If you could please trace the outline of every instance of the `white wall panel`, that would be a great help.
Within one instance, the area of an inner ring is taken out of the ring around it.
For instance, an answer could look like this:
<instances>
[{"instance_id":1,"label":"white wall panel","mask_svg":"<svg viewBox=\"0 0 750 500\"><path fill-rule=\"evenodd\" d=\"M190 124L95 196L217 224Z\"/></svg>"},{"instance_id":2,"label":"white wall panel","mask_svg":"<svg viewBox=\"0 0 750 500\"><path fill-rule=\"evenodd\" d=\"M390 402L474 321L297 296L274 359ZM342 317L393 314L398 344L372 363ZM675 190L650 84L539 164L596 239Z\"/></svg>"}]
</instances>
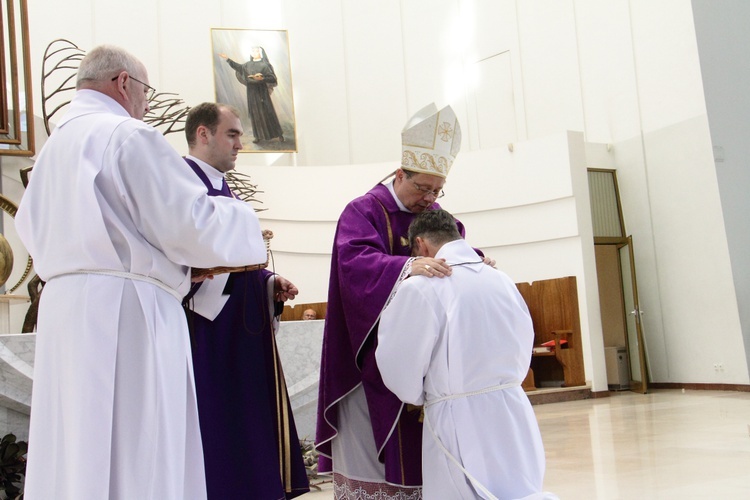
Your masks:
<instances>
[{"instance_id":1,"label":"white wall panel","mask_svg":"<svg viewBox=\"0 0 750 500\"><path fill-rule=\"evenodd\" d=\"M462 12L467 21L463 35L467 37L468 46L465 53L467 97L467 122L465 134L469 150L498 147L504 143L527 139L523 92L523 75L521 71L518 26L515 0L464 0L462 4ZM487 120L487 113L498 114L497 123ZM493 93L499 94L497 98L498 103L493 107ZM488 124L501 129L493 131L486 130ZM510 97L512 104L506 102Z\"/></svg>"},{"instance_id":2,"label":"white wall panel","mask_svg":"<svg viewBox=\"0 0 750 500\"><path fill-rule=\"evenodd\" d=\"M299 303L327 302L328 294L328 282L330 271L330 246L327 254L323 255L300 252L288 252L281 250L276 250L272 239L271 246L273 254L272 262L268 269L285 277L297 286L299 293L295 300L288 305Z\"/></svg>"},{"instance_id":3,"label":"white wall panel","mask_svg":"<svg viewBox=\"0 0 750 500\"><path fill-rule=\"evenodd\" d=\"M43 55L47 47L54 39L66 39L85 49L94 44L95 11L91 0L71 0L64 2L41 2L37 1L27 2L29 22L29 38L33 86L33 102L35 113L41 117L41 95L40 91ZM43 127L37 129L37 135L47 135ZM77 17L73 19L71 12L77 12ZM41 146L37 140L37 151ZM72 25L75 29L71 30Z\"/></svg>"},{"instance_id":4,"label":"white wall panel","mask_svg":"<svg viewBox=\"0 0 750 500\"><path fill-rule=\"evenodd\" d=\"M642 114L642 128L646 132L660 129L706 113L691 3L684 0L664 0L657 2L645 0L631 0L630 4L638 83L638 92ZM669 26L668 36L664 31Z\"/></svg>"},{"instance_id":5,"label":"white wall panel","mask_svg":"<svg viewBox=\"0 0 750 500\"><path fill-rule=\"evenodd\" d=\"M573 236L578 236L578 227L576 223L576 208L574 198L565 198L547 202L490 211L474 212L464 214L454 213L467 227L467 239L474 247L501 246L560 239ZM450 211L448 206L444 203L443 207Z\"/></svg>"},{"instance_id":6,"label":"white wall panel","mask_svg":"<svg viewBox=\"0 0 750 500\"><path fill-rule=\"evenodd\" d=\"M747 188L750 184L750 171L747 167L747 160L750 156L750 125L747 118L750 114L750 96L747 91L750 84L750 44L748 38L747 21L750 17L750 3L743 0L722 1L720 10L716 8L716 3L706 0L692 0L694 15L712 142L716 154L715 165L720 192L738 303L750 304L750 254L747 250L750 246L750 226L747 222ZM746 358L750 361L750 307L740 307L740 317L743 329Z\"/></svg>"},{"instance_id":7,"label":"white wall panel","mask_svg":"<svg viewBox=\"0 0 750 500\"><path fill-rule=\"evenodd\" d=\"M531 282L543 279L551 279L564 276L578 276L582 271L580 260L580 242L576 236L557 240L549 240L512 245L480 247L483 252L496 260L498 268L502 270L512 278L514 282ZM556 255L555 259L550 259L550 255Z\"/></svg>"},{"instance_id":8,"label":"white wall panel","mask_svg":"<svg viewBox=\"0 0 750 500\"><path fill-rule=\"evenodd\" d=\"M349 111L349 135L351 155L350 164L390 161L395 167L400 163L401 153L400 132L407 120L406 103L405 69L403 53L401 12L398 1L367 0L343 3L344 37L347 92L346 100Z\"/></svg>"},{"instance_id":9,"label":"white wall panel","mask_svg":"<svg viewBox=\"0 0 750 500\"><path fill-rule=\"evenodd\" d=\"M581 83L579 79L577 44L574 12L572 2L551 2L543 0L527 0L518 3L518 11L521 65L523 73L525 113L529 138L539 137L562 130L584 130L581 95Z\"/></svg>"},{"instance_id":10,"label":"white wall panel","mask_svg":"<svg viewBox=\"0 0 750 500\"><path fill-rule=\"evenodd\" d=\"M605 2L597 0L574 0L575 18L578 47L580 75L585 127L585 141L610 143L638 136L640 129L640 117L629 9L629 2L625 0L612 0Z\"/></svg>"},{"instance_id":11,"label":"white wall panel","mask_svg":"<svg viewBox=\"0 0 750 500\"><path fill-rule=\"evenodd\" d=\"M670 360L670 374L673 380L695 381L717 376L712 363L722 362L726 368L723 375L729 383L748 383L748 374L741 337L737 303L728 254L728 250L708 130L707 117L703 116L645 135L647 149L649 184L653 196L651 207L654 229L658 277L661 290L666 352ZM710 342L685 342L683 332L690 330L706 335Z\"/></svg>"},{"instance_id":12,"label":"white wall panel","mask_svg":"<svg viewBox=\"0 0 750 500\"><path fill-rule=\"evenodd\" d=\"M460 121L465 122L466 90L464 63L464 50L469 38L464 32L467 20L461 16L460 4L459 0L418 0L402 2L402 11L405 76L407 87L408 117L432 101L440 108L450 103L454 108Z\"/></svg>"},{"instance_id":13,"label":"white wall panel","mask_svg":"<svg viewBox=\"0 0 750 500\"><path fill-rule=\"evenodd\" d=\"M294 86L295 112L297 124L298 153L290 158L279 158L277 164L290 165L330 165L352 163L349 138L349 111L347 107L347 96L342 12L341 1L310 2L305 0L289 0L283 2L285 27L289 32L292 75Z\"/></svg>"},{"instance_id":14,"label":"white wall panel","mask_svg":"<svg viewBox=\"0 0 750 500\"><path fill-rule=\"evenodd\" d=\"M146 0L134 0L128 3L127 8L123 8L123 4L116 0L100 0L92 3L93 7L94 21L92 44L97 45L105 43L119 45L125 47L142 61L147 69L156 68L159 63L160 50L154 50L159 47L158 10L152 1ZM74 39L76 30L71 30ZM82 47L87 50L94 46Z\"/></svg>"},{"instance_id":15,"label":"white wall panel","mask_svg":"<svg viewBox=\"0 0 750 500\"><path fill-rule=\"evenodd\" d=\"M478 149L495 148L514 142L518 139L514 79L510 52L507 51L474 63L473 71L477 76L477 85L471 94L474 107L475 124L473 128L477 130L478 139L477 143Z\"/></svg>"},{"instance_id":16,"label":"white wall panel","mask_svg":"<svg viewBox=\"0 0 750 500\"><path fill-rule=\"evenodd\" d=\"M467 39L467 57L469 61L479 61L509 50L517 53L518 42L516 0L463 0L462 9L467 19L467 30L464 34Z\"/></svg>"},{"instance_id":17,"label":"white wall panel","mask_svg":"<svg viewBox=\"0 0 750 500\"><path fill-rule=\"evenodd\" d=\"M205 9L205 3L198 0L164 0L152 6L151 10L155 12L158 23L158 61L152 65L147 65L151 84L160 92L177 93L187 106L194 106L202 102L215 100L215 94L212 61L214 56L211 44L210 28L223 26L221 9ZM183 133L174 133L167 136L173 146L182 154L187 154L187 144ZM175 26L180 26L186 36L174 36L172 32ZM237 18L237 24L230 27L244 27L244 20Z\"/></svg>"},{"instance_id":18,"label":"white wall panel","mask_svg":"<svg viewBox=\"0 0 750 500\"><path fill-rule=\"evenodd\" d=\"M506 147L494 149L461 152L454 163L445 186L446 195L443 200L462 213L525 205L573 196L570 172L570 160L566 134L555 134L532 140L514 143L512 152Z\"/></svg>"}]
</instances>

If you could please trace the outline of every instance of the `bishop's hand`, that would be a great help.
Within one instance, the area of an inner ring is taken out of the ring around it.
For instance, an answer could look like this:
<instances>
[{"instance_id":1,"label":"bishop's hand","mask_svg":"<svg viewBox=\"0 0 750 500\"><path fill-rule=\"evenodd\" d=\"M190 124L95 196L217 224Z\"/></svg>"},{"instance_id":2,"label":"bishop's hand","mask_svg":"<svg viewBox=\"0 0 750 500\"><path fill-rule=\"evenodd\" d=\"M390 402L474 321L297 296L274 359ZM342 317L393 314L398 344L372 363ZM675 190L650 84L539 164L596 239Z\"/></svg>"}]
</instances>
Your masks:
<instances>
[{"instance_id":1,"label":"bishop's hand","mask_svg":"<svg viewBox=\"0 0 750 500\"><path fill-rule=\"evenodd\" d=\"M445 259L437 259L429 257L421 257L414 260L412 264L410 276L420 275L430 277L441 277L449 276L453 273L450 267L446 262Z\"/></svg>"}]
</instances>

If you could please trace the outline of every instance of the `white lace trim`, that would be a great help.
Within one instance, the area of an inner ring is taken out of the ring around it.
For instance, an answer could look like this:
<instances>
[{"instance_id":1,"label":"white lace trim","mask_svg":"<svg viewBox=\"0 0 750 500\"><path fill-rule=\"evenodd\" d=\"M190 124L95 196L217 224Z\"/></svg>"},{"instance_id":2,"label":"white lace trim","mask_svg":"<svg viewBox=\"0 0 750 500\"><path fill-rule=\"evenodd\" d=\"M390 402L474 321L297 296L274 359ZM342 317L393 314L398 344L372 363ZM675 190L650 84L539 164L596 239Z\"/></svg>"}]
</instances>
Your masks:
<instances>
[{"instance_id":1,"label":"white lace trim","mask_svg":"<svg viewBox=\"0 0 750 500\"><path fill-rule=\"evenodd\" d=\"M334 500L422 500L422 487L407 487L397 486L386 483L379 483L353 480L338 474L334 474Z\"/></svg>"},{"instance_id":2,"label":"white lace trim","mask_svg":"<svg viewBox=\"0 0 750 500\"><path fill-rule=\"evenodd\" d=\"M383 308L383 310L388 306L395 295L401 283L410 276L412 268L412 264L416 258L411 256L407 261L402 270ZM381 312L382 315L382 309Z\"/></svg>"}]
</instances>

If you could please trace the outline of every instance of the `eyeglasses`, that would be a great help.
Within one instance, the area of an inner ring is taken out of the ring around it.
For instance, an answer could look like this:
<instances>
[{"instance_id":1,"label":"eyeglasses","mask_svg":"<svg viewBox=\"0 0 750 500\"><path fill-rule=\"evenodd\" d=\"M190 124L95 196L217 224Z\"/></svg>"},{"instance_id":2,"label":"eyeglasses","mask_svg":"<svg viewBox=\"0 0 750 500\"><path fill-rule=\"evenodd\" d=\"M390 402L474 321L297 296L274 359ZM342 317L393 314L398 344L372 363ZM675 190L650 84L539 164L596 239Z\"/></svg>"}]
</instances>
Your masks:
<instances>
[{"instance_id":1,"label":"eyeglasses","mask_svg":"<svg viewBox=\"0 0 750 500\"><path fill-rule=\"evenodd\" d=\"M149 102L154 97L156 93L156 89L130 75L128 75L130 79L142 84L146 89L146 98ZM115 81L119 78L119 74L111 79L111 81Z\"/></svg>"},{"instance_id":2,"label":"eyeglasses","mask_svg":"<svg viewBox=\"0 0 750 500\"><path fill-rule=\"evenodd\" d=\"M436 199L442 198L445 194L443 189L434 190L434 191L420 185L415 182L411 178L407 177L407 178L414 186L417 191L423 196L431 196Z\"/></svg>"}]
</instances>

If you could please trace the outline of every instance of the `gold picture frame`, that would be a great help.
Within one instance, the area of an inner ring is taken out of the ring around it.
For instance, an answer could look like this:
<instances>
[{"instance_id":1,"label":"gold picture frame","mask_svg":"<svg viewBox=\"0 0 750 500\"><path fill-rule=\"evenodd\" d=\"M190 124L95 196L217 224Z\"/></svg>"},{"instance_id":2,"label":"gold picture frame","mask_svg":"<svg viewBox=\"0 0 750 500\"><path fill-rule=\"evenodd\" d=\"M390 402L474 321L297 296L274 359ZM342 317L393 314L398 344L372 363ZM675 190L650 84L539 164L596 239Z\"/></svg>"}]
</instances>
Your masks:
<instances>
[{"instance_id":1,"label":"gold picture frame","mask_svg":"<svg viewBox=\"0 0 750 500\"><path fill-rule=\"evenodd\" d=\"M31 157L35 154L33 100L31 88L31 78L27 5L26 0L5 0L0 5L0 87L0 155Z\"/></svg>"}]
</instances>

